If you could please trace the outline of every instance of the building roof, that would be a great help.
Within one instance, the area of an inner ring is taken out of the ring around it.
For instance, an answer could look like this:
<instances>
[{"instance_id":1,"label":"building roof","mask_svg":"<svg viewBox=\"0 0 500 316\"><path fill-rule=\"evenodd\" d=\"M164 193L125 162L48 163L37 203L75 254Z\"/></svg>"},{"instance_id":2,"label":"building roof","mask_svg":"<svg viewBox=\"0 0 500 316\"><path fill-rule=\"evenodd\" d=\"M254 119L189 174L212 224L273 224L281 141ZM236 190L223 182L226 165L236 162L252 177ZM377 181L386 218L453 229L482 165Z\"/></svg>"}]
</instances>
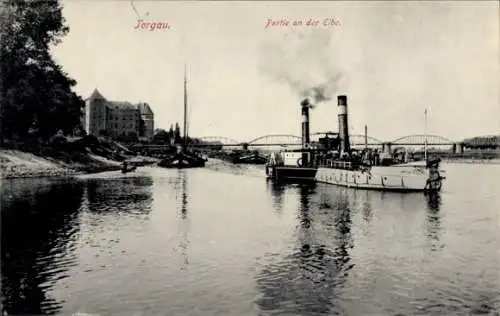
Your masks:
<instances>
[{"instance_id":1,"label":"building roof","mask_svg":"<svg viewBox=\"0 0 500 316\"><path fill-rule=\"evenodd\" d=\"M153 115L154 114L149 104L142 102L143 103L139 103L138 107L141 114L149 114Z\"/></svg>"},{"instance_id":2,"label":"building roof","mask_svg":"<svg viewBox=\"0 0 500 316\"><path fill-rule=\"evenodd\" d=\"M109 101L99 92L97 88L96 87L88 99L85 100L98 100L98 99L106 101L107 106L112 108L114 109L139 110L141 114L148 114L153 115L153 112L149 104L143 102L134 104L128 101Z\"/></svg>"},{"instance_id":3,"label":"building roof","mask_svg":"<svg viewBox=\"0 0 500 316\"><path fill-rule=\"evenodd\" d=\"M97 89L98 88L96 88L88 99L99 99L106 100L102 95Z\"/></svg>"}]
</instances>

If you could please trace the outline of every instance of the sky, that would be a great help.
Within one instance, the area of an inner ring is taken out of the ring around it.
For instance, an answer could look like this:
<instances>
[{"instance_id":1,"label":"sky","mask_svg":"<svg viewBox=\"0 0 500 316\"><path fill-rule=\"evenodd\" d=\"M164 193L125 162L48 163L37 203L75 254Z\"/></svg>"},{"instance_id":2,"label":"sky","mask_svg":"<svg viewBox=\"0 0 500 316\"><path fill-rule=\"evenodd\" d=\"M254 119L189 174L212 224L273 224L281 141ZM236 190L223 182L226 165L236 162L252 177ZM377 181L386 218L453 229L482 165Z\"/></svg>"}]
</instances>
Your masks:
<instances>
[{"instance_id":1,"label":"sky","mask_svg":"<svg viewBox=\"0 0 500 316\"><path fill-rule=\"evenodd\" d=\"M500 133L499 3L495 1L397 2L240 2L94 1L62 0L63 14L70 29L60 45L53 48L53 57L78 84L73 90L86 99L96 87L109 100L149 103L155 114L155 127L167 129L177 121L182 124L184 63L187 65L189 129L190 136L222 136L242 141L247 141L266 134L301 134L300 102L315 87L322 87L326 100L318 103L311 112L311 132L337 131L337 95L343 94L348 96L349 129L351 134L363 134L366 123L369 136L388 141L407 135L425 133L424 112L427 108L427 133L440 135L453 140L460 140L467 137ZM148 22L168 23L169 28L136 28L139 19ZM266 27L268 19L289 21L288 25L278 23ZM320 21L316 26L304 24L308 19ZM293 21L303 21L302 26L294 25ZM323 21L335 21L327 26Z\"/></svg>"}]
</instances>

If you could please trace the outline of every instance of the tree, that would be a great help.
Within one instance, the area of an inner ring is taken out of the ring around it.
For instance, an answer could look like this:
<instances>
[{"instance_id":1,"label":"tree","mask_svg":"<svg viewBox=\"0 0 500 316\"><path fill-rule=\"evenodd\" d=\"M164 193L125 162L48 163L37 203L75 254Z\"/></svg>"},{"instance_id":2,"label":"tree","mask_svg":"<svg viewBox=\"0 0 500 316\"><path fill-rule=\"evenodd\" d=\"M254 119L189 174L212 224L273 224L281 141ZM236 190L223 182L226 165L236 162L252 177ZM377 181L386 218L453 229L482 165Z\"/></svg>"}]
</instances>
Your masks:
<instances>
[{"instance_id":1,"label":"tree","mask_svg":"<svg viewBox=\"0 0 500 316\"><path fill-rule=\"evenodd\" d=\"M172 123L168 132L168 134L170 139L174 138L174 129Z\"/></svg>"},{"instance_id":2,"label":"tree","mask_svg":"<svg viewBox=\"0 0 500 316\"><path fill-rule=\"evenodd\" d=\"M167 132L163 129L159 128L158 128L156 129L155 130L155 135L165 133Z\"/></svg>"},{"instance_id":3,"label":"tree","mask_svg":"<svg viewBox=\"0 0 500 316\"><path fill-rule=\"evenodd\" d=\"M174 140L176 144L182 143L181 142L180 128L179 123L176 122L175 125L174 136Z\"/></svg>"},{"instance_id":4,"label":"tree","mask_svg":"<svg viewBox=\"0 0 500 316\"><path fill-rule=\"evenodd\" d=\"M157 129L157 131L153 137L153 138L152 142L156 144L168 144L170 140L168 133L165 130L161 129Z\"/></svg>"},{"instance_id":5,"label":"tree","mask_svg":"<svg viewBox=\"0 0 500 316\"><path fill-rule=\"evenodd\" d=\"M76 85L76 81L72 79L62 70L61 66L56 64L50 54L50 45L57 45L69 29L64 23L60 6L57 0L36 1L20 0L3 0L7 7L11 23L2 26L2 40L0 44L0 80L3 84L0 88L3 96L2 109L2 136L11 137L16 134L22 138L26 137L34 122L40 136L46 140L61 128L65 133L71 133L80 122L84 101L70 89Z\"/></svg>"},{"instance_id":6,"label":"tree","mask_svg":"<svg viewBox=\"0 0 500 316\"><path fill-rule=\"evenodd\" d=\"M8 26L10 26L13 22L13 17L15 16L11 13L10 6L2 4L0 6L0 48L5 38ZM0 146L4 146L4 126L3 122L6 118L7 111L6 110L7 108L4 99L3 76L1 75L3 70L0 62ZM0 61L3 60L2 54L4 50L0 49Z\"/></svg>"}]
</instances>

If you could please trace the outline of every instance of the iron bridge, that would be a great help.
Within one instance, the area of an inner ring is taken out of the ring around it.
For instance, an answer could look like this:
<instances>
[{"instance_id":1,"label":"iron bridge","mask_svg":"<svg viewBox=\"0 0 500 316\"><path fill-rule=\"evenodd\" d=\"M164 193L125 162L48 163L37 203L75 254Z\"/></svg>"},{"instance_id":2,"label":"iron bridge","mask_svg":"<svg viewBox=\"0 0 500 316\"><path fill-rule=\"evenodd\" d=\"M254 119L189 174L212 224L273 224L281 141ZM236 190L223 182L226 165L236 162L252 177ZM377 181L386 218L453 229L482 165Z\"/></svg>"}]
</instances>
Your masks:
<instances>
[{"instance_id":1,"label":"iron bridge","mask_svg":"<svg viewBox=\"0 0 500 316\"><path fill-rule=\"evenodd\" d=\"M189 146L198 147L211 146L234 147L249 146L247 147L270 146L300 146L302 143L302 137L296 135L284 134L271 134L258 137L245 142L221 136L214 136L198 137L201 143L191 144ZM370 147L381 147L385 145L398 146L450 146L461 143L442 136L429 134L428 135L420 134L415 134L397 138L391 141L385 141L369 136L367 138L367 145ZM363 135L355 134L350 136L350 142L351 146L357 147L365 145L365 136Z\"/></svg>"}]
</instances>

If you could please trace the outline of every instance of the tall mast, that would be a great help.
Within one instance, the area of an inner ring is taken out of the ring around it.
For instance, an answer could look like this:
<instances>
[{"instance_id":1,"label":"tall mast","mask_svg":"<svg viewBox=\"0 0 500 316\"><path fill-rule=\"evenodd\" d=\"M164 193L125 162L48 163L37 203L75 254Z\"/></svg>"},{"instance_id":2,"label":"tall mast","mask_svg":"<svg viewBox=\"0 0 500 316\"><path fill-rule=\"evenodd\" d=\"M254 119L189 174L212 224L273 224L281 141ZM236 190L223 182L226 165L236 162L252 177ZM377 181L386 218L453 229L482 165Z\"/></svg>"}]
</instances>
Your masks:
<instances>
[{"instance_id":1,"label":"tall mast","mask_svg":"<svg viewBox=\"0 0 500 316\"><path fill-rule=\"evenodd\" d=\"M427 160L427 109L425 109L424 114L424 138L425 136L424 143L424 158L426 162Z\"/></svg>"},{"instance_id":2,"label":"tall mast","mask_svg":"<svg viewBox=\"0 0 500 316\"><path fill-rule=\"evenodd\" d=\"M183 135L184 143L183 141L184 149L186 149L187 145L187 81L186 68L186 64L184 64L184 114L183 131Z\"/></svg>"},{"instance_id":3,"label":"tall mast","mask_svg":"<svg viewBox=\"0 0 500 316\"><path fill-rule=\"evenodd\" d=\"M369 149L368 148L368 138L367 129L367 125L365 125L364 128L364 140L365 150Z\"/></svg>"}]
</instances>

